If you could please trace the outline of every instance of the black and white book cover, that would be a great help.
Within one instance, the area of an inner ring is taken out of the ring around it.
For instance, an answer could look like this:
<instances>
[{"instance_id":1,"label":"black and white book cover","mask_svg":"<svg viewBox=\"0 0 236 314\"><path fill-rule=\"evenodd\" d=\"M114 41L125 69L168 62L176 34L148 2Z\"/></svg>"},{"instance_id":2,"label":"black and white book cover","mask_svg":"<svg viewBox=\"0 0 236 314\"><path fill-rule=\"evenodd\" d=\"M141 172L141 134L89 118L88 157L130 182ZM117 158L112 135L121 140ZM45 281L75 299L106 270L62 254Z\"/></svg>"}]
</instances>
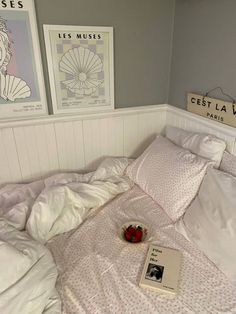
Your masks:
<instances>
[{"instance_id":1,"label":"black and white book cover","mask_svg":"<svg viewBox=\"0 0 236 314\"><path fill-rule=\"evenodd\" d=\"M151 244L149 248L145 263L139 284L141 287L146 288L152 289L160 292L164 292L172 294L176 294L178 290L180 272L182 256L181 252L175 249L163 247Z\"/></svg>"}]
</instances>

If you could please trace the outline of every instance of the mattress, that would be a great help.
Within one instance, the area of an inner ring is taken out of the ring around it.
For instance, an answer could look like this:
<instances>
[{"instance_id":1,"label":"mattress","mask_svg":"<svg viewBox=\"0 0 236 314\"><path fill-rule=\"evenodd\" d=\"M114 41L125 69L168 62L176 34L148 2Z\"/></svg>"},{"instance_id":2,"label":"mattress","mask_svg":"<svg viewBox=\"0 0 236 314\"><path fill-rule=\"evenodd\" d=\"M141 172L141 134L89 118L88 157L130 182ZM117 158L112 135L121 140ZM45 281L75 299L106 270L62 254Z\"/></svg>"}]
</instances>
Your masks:
<instances>
[{"instance_id":1,"label":"mattress","mask_svg":"<svg viewBox=\"0 0 236 314\"><path fill-rule=\"evenodd\" d=\"M190 313L236 313L236 289L206 256L176 231L171 221L160 206L156 203L138 187L134 185L132 189L119 196L95 212L81 225L76 229L68 233L53 238L47 245L52 253L58 269L59 275L56 287L63 303L62 312L67 314L78 313ZM178 249L183 253L183 260L179 285L179 293L174 297L141 288L138 285L148 248L150 243ZM132 244L119 239L119 228L124 222L138 220L148 226L151 236L146 243Z\"/></svg>"}]
</instances>

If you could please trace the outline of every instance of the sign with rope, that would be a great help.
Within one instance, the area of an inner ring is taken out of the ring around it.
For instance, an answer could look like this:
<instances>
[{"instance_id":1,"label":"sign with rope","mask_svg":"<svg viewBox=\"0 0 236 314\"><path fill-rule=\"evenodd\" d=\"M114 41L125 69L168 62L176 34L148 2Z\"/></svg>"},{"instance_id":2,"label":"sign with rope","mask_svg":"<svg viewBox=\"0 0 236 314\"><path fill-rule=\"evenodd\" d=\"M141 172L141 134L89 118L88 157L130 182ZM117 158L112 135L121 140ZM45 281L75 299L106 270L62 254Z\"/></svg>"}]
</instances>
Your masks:
<instances>
[{"instance_id":1,"label":"sign with rope","mask_svg":"<svg viewBox=\"0 0 236 314\"><path fill-rule=\"evenodd\" d=\"M236 127L236 105L234 99L232 102L228 102L221 100L213 98L208 97L208 92L205 96L191 93L188 93L187 98L187 110L191 112L202 116L210 119L216 121L235 127Z\"/></svg>"}]
</instances>

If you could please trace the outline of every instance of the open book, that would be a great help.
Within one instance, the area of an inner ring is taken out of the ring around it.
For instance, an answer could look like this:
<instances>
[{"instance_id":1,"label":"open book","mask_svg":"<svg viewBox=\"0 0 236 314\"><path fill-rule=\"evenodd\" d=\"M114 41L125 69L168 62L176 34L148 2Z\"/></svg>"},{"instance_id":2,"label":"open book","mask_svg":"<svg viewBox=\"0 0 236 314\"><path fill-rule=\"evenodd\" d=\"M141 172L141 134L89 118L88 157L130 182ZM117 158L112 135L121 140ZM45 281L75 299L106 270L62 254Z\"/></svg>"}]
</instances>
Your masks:
<instances>
[{"instance_id":1,"label":"open book","mask_svg":"<svg viewBox=\"0 0 236 314\"><path fill-rule=\"evenodd\" d=\"M176 294L178 290L178 284L180 273L182 255L180 251L173 249L159 246L151 244L149 248L147 256L139 284L142 288L147 288L161 292L164 292L172 294Z\"/></svg>"}]
</instances>

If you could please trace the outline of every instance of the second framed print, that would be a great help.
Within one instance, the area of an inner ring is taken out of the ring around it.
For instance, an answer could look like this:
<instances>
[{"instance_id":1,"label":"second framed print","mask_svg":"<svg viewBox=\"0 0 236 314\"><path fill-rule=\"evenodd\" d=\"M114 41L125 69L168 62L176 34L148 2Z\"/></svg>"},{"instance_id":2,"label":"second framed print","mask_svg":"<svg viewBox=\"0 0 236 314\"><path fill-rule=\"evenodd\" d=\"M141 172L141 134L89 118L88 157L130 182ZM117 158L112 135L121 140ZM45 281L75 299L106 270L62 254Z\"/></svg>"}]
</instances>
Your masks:
<instances>
[{"instance_id":1,"label":"second framed print","mask_svg":"<svg viewBox=\"0 0 236 314\"><path fill-rule=\"evenodd\" d=\"M44 32L50 83L53 109L54 114L69 113L86 113L114 109L114 80L113 47L113 27L100 27L52 25L44 25Z\"/></svg>"}]
</instances>

